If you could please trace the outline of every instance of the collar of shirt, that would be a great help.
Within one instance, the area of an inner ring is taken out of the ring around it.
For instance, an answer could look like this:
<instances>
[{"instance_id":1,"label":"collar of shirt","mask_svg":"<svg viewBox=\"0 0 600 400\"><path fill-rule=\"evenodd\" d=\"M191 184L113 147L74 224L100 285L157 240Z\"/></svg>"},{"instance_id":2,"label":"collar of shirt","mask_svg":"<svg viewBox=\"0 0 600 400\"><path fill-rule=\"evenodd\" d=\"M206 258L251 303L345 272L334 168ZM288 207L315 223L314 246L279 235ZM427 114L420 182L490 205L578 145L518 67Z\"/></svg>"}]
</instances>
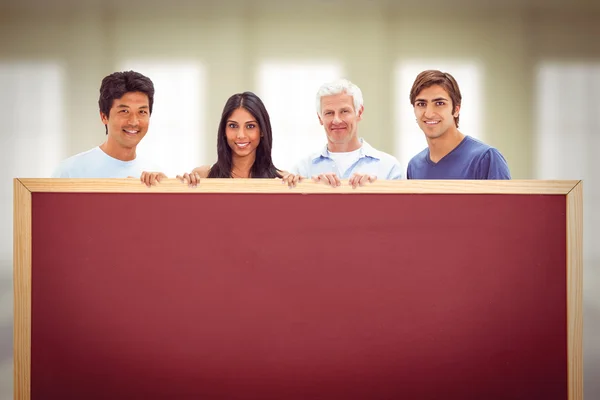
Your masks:
<instances>
[{"instance_id":1,"label":"collar of shirt","mask_svg":"<svg viewBox=\"0 0 600 400\"><path fill-rule=\"evenodd\" d=\"M361 145L359 153L359 159L362 158L367 157L379 160L380 158L377 150L376 150L365 141L364 139L360 138ZM322 151L315 156L312 161L314 163L322 159L327 159L331 160L330 153L326 144Z\"/></svg>"}]
</instances>

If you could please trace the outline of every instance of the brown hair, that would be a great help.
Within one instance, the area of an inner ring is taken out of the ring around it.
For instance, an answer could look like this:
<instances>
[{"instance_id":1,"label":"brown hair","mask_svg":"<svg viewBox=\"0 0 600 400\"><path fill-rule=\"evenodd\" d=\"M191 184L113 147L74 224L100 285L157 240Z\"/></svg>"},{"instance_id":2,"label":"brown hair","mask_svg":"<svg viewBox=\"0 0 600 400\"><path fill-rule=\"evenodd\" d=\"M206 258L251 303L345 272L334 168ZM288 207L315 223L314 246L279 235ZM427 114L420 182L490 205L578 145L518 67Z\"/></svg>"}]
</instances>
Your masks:
<instances>
[{"instance_id":1,"label":"brown hair","mask_svg":"<svg viewBox=\"0 0 600 400\"><path fill-rule=\"evenodd\" d=\"M460 106L462 98L459 87L453 76L448 73L442 72L438 70L427 70L420 73L416 78L410 92L410 99L411 105L414 105L416 98L420 92L424 89L434 85L439 85L447 91L452 101L452 112L455 113L456 106ZM459 121L459 116L454 117L456 126L458 127Z\"/></svg>"}]
</instances>

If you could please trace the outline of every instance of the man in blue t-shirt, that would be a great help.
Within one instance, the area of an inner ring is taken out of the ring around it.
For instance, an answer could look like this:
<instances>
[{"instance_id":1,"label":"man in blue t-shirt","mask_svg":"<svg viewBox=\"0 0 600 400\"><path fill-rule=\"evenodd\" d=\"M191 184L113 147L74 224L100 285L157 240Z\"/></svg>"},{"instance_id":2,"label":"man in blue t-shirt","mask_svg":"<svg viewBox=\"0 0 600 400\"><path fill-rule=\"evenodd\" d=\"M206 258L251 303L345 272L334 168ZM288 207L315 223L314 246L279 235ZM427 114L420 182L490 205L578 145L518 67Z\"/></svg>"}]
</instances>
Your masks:
<instances>
[{"instance_id":1,"label":"man in blue t-shirt","mask_svg":"<svg viewBox=\"0 0 600 400\"><path fill-rule=\"evenodd\" d=\"M510 172L506 161L498 150L478 140L463 134L458 129L460 108L462 99L457 82L450 74L435 70L427 70L418 75L412 87L410 94L410 101L414 108L417 123L426 136L428 147L412 158L408 165L407 172L407 179L510 179Z\"/></svg>"}]
</instances>

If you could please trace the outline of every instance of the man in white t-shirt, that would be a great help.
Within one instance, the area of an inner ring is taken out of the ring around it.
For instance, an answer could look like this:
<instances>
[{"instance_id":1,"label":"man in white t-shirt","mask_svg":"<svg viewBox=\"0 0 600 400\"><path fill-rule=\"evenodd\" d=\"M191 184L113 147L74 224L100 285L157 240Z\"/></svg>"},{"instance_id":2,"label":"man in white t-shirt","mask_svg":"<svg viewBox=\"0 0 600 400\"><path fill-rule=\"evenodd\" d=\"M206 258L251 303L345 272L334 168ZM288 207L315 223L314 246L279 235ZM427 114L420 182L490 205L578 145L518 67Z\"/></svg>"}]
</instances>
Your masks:
<instances>
[{"instance_id":1,"label":"man in white t-shirt","mask_svg":"<svg viewBox=\"0 0 600 400\"><path fill-rule=\"evenodd\" d=\"M147 77L134 71L114 72L102 80L99 100L100 116L106 130L106 139L104 143L90 150L80 153L62 161L51 177L56 178L124 178L131 177L140 178L144 171L157 170L156 166L146 160L139 159L136 154L137 146L147 132L152 111L154 92L153 82Z\"/></svg>"},{"instance_id":2,"label":"man in white t-shirt","mask_svg":"<svg viewBox=\"0 0 600 400\"><path fill-rule=\"evenodd\" d=\"M319 181L335 187L341 185L341 179L349 179L349 184L355 187L360 186L378 179L403 179L403 170L395 157L375 149L364 140L358 136L358 124L362 119L364 109L362 93L359 87L344 78L321 86L317 93L317 115L326 132L327 144L321 151L310 155L299 162L292 170L292 174L284 176L284 181L297 181L305 177L312 177L315 181Z\"/></svg>"}]
</instances>

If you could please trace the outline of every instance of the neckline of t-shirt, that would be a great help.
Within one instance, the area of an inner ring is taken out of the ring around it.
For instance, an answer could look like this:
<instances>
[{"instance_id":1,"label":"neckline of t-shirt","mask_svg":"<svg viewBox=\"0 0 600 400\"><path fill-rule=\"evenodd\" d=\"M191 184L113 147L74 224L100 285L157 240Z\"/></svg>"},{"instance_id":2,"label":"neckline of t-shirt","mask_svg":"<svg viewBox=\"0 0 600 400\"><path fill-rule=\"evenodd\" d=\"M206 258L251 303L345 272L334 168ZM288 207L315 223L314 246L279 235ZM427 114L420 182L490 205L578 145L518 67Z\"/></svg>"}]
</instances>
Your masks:
<instances>
[{"instance_id":1,"label":"neckline of t-shirt","mask_svg":"<svg viewBox=\"0 0 600 400\"><path fill-rule=\"evenodd\" d=\"M454 148L437 162L437 163L432 161L430 157L430 152L428 147L427 151L426 160L429 164L433 166L437 166L443 161L446 159L464 144L470 136L466 135L465 136L458 145Z\"/></svg>"},{"instance_id":2,"label":"neckline of t-shirt","mask_svg":"<svg viewBox=\"0 0 600 400\"><path fill-rule=\"evenodd\" d=\"M126 164L131 164L135 163L138 158L137 154L136 152L136 157L132 160L126 161L117 159L109 155L105 152L104 152L100 146L97 146L97 150L99 151L112 162Z\"/></svg>"},{"instance_id":3,"label":"neckline of t-shirt","mask_svg":"<svg viewBox=\"0 0 600 400\"><path fill-rule=\"evenodd\" d=\"M352 151L346 152L334 152L327 150L329 156L333 158L336 156L340 156L341 157L354 155L359 154L361 149L362 149L362 146L357 149Z\"/></svg>"}]
</instances>

